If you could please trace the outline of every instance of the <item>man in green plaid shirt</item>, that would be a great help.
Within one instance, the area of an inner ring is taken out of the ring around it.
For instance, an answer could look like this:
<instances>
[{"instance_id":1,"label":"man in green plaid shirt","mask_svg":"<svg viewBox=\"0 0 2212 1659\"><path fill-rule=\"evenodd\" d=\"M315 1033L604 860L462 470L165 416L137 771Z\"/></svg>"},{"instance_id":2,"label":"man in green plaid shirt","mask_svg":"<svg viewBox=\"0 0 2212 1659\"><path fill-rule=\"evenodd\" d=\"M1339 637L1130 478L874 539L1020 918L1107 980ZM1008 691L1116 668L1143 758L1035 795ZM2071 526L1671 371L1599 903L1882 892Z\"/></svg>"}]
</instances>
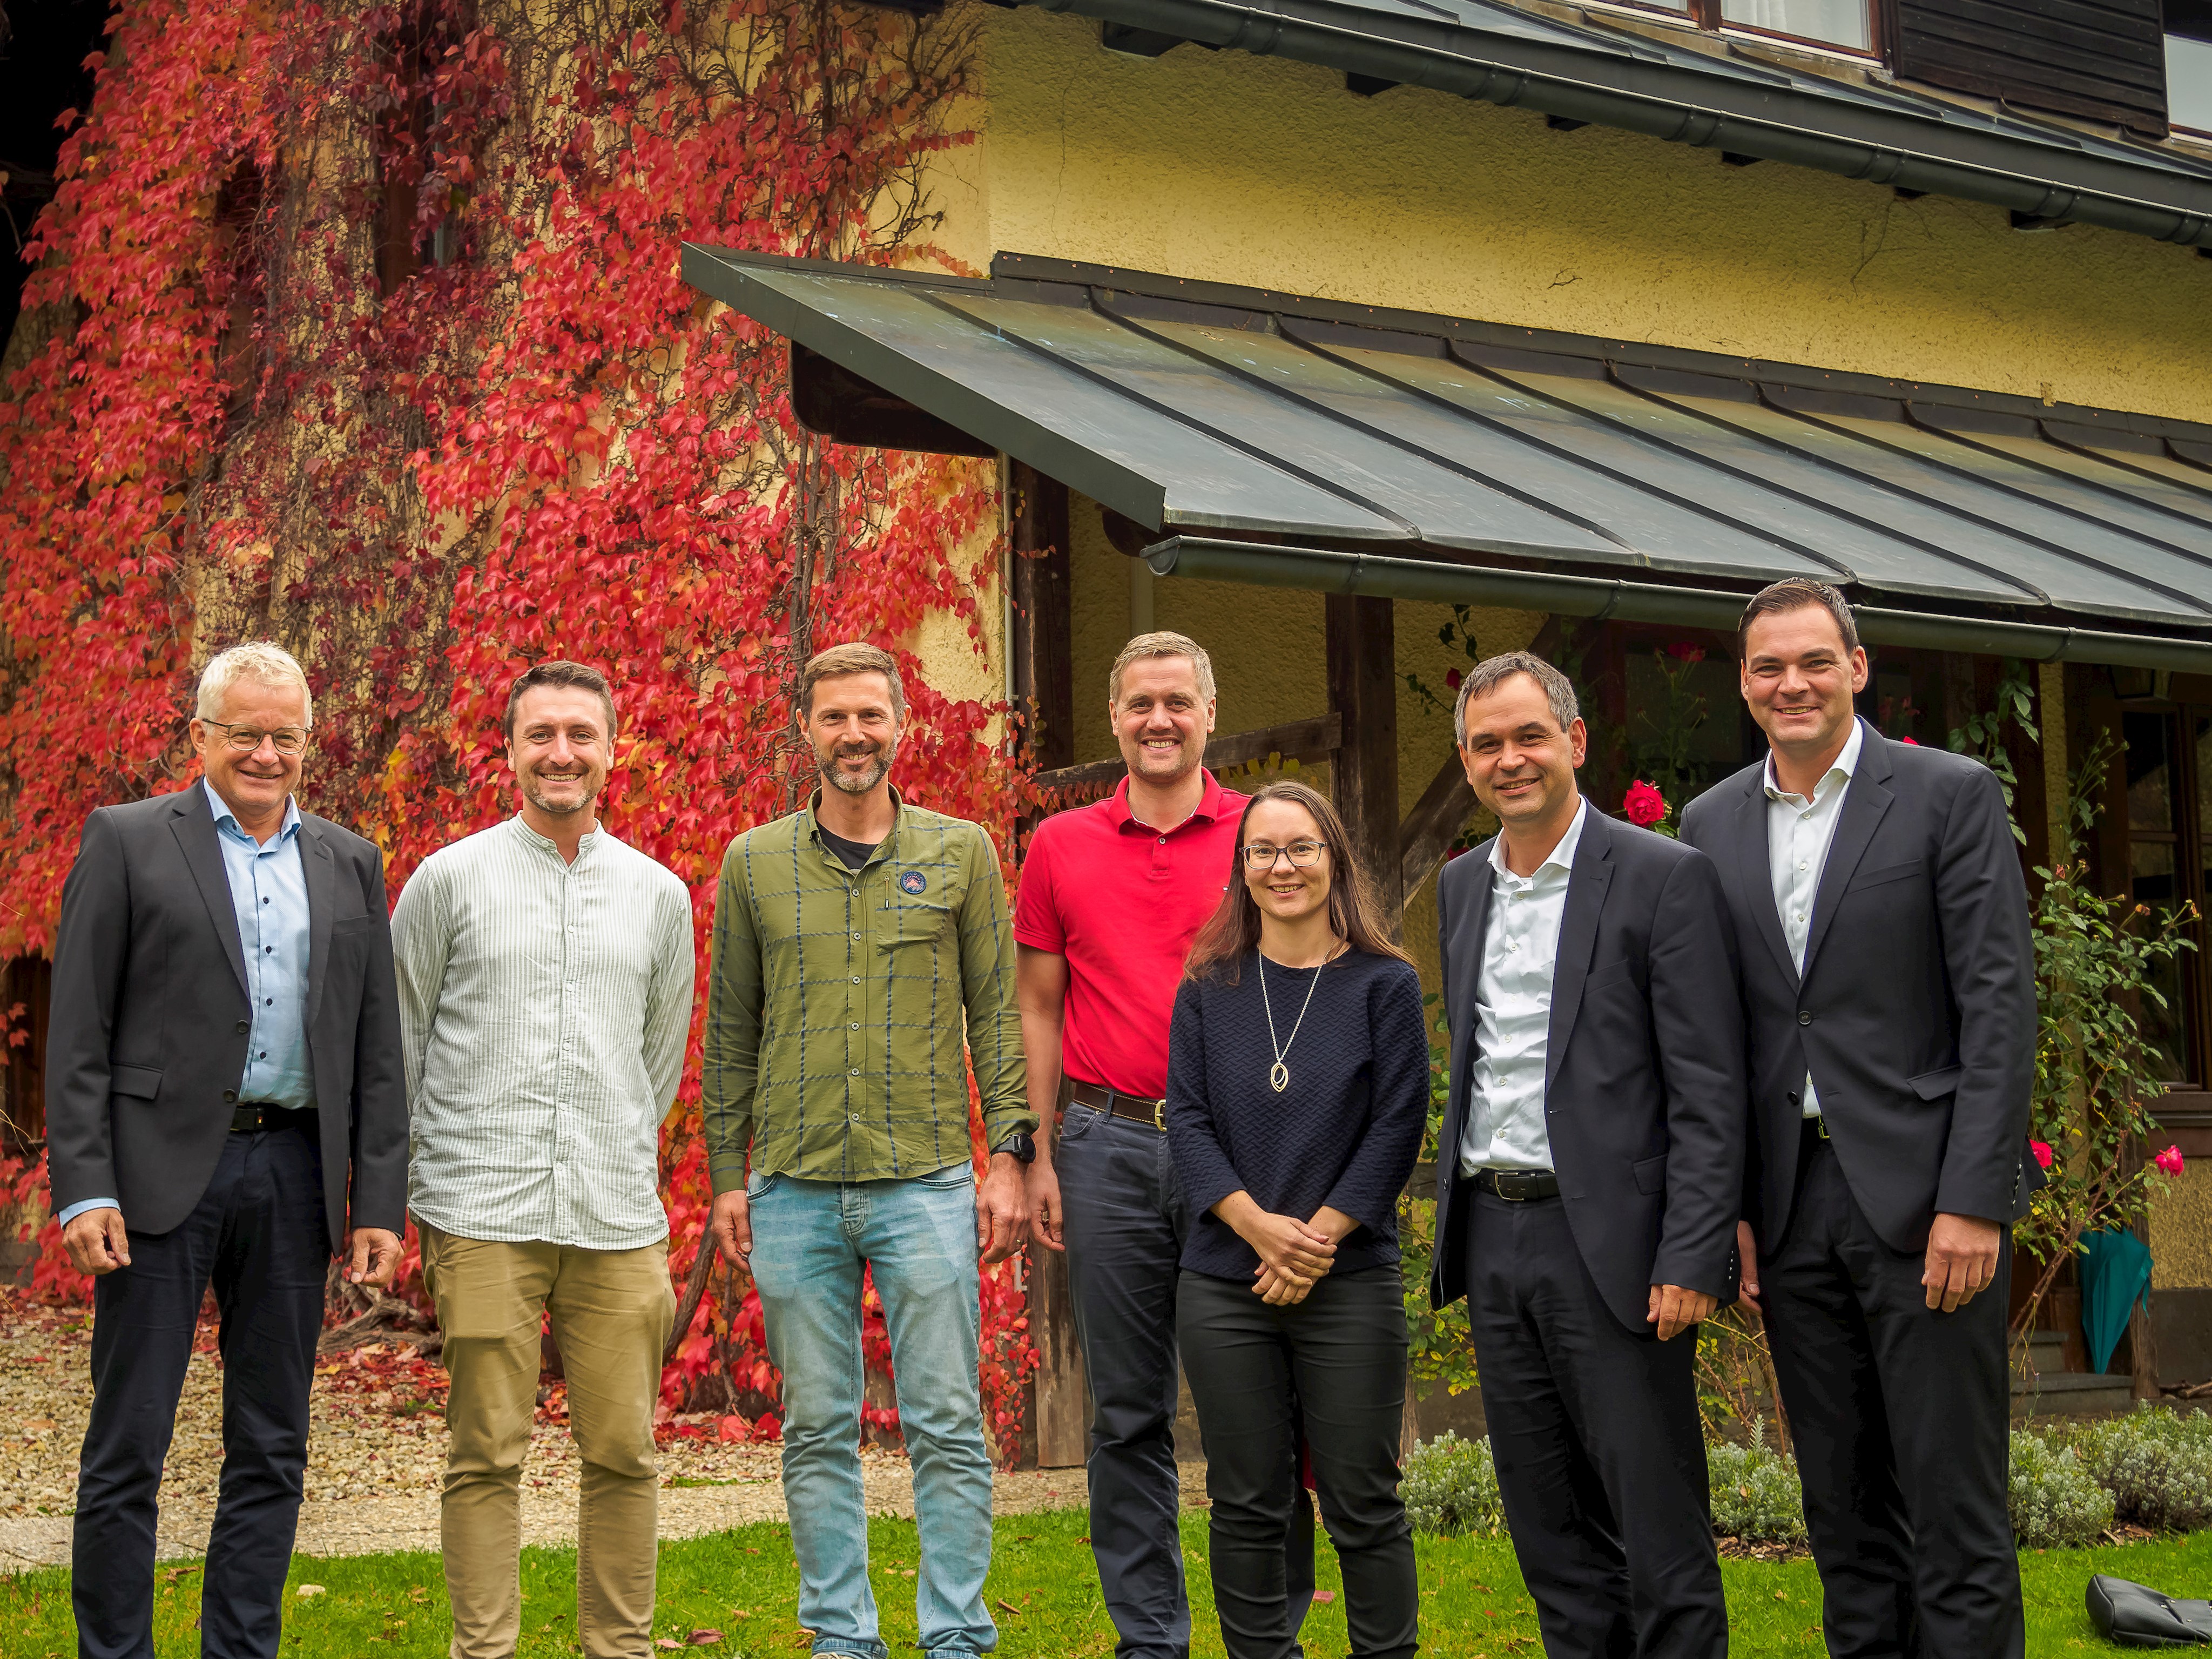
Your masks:
<instances>
[{"instance_id":1,"label":"man in green plaid shirt","mask_svg":"<svg viewBox=\"0 0 2212 1659\"><path fill-rule=\"evenodd\" d=\"M996 851L981 826L905 804L887 782L905 707L896 659L872 646L846 645L817 654L801 672L799 717L823 779L808 808L737 837L720 874L704 1054L703 1096L716 1243L731 1265L748 1267L761 1297L770 1357L784 1375L784 1485L802 1580L799 1613L818 1656L888 1659L870 1586L860 1463L862 1268L870 1267L884 1312L923 1546L916 1589L921 1647L936 1659L971 1659L997 1645L982 1593L991 1549L991 1473L978 1390L979 1262L1004 1260L1026 1240L1024 1173L1035 1152L1014 992L1014 945ZM992 1158L979 1188L971 1165L968 1071L971 1057Z\"/></svg>"}]
</instances>

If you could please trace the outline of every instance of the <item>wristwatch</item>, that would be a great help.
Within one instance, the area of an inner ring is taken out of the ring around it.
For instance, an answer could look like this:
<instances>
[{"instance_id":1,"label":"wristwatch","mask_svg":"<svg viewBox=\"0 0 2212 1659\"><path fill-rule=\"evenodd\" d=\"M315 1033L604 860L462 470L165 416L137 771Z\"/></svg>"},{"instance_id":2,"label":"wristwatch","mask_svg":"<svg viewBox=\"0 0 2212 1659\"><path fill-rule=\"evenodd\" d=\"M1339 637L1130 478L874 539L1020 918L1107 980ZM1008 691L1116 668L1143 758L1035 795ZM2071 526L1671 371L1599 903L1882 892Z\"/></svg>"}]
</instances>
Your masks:
<instances>
[{"instance_id":1,"label":"wristwatch","mask_svg":"<svg viewBox=\"0 0 2212 1659\"><path fill-rule=\"evenodd\" d=\"M994 1154L1010 1154L1024 1165L1031 1164L1036 1156L1036 1145L1030 1133L1017 1131L994 1148Z\"/></svg>"}]
</instances>

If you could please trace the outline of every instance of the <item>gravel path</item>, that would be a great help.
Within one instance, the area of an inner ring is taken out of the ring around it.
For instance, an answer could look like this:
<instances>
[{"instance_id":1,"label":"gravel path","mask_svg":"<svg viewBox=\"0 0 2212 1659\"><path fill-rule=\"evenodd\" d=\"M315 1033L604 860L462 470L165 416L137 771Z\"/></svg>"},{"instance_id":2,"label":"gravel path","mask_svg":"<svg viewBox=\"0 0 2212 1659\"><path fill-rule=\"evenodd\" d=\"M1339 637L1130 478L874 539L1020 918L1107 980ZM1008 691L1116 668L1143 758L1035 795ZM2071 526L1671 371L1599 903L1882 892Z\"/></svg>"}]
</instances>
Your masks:
<instances>
[{"instance_id":1,"label":"gravel path","mask_svg":"<svg viewBox=\"0 0 2212 1659\"><path fill-rule=\"evenodd\" d=\"M437 1490L447 1440L438 1404L362 1387L359 1366L319 1366L298 1552L316 1556L439 1548ZM68 1563L79 1451L89 1411L89 1316L57 1315L0 1301L0 1572ZM672 1437L661 1444L660 1533L667 1538L691 1537L755 1522L785 1520L778 1448ZM165 1560L204 1553L221 1466L221 1367L211 1352L196 1352L189 1370L161 1492L158 1553ZM522 1522L526 1543L567 1543L574 1539L579 1466L565 1425L540 1421L526 1464ZM1084 1505L1088 1498L1083 1470L1003 1472L995 1478L994 1505L1000 1515ZM871 1449L861 1453L870 1512L912 1516L911 1469L904 1455ZM1188 1490L1201 1468L1186 1469L1186 1499L1203 1494Z\"/></svg>"}]
</instances>

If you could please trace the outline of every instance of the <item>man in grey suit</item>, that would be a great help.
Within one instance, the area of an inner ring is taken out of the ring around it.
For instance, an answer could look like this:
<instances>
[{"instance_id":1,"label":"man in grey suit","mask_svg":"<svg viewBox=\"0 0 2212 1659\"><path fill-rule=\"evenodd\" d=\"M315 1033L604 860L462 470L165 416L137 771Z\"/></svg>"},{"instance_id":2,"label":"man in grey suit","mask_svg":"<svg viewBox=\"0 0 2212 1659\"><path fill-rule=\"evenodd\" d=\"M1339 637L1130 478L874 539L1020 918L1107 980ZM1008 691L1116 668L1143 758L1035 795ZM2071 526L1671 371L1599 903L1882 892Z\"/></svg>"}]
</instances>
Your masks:
<instances>
[{"instance_id":1,"label":"man in grey suit","mask_svg":"<svg viewBox=\"0 0 2212 1659\"><path fill-rule=\"evenodd\" d=\"M1478 798L1500 821L1499 836L1447 866L1437 884L1443 997L1452 1038L1448 1106L1440 1136L1433 1301L1439 1308L1464 1293L1505 1516L1553 1659L1715 1659L1727 1650L1727 1613L1711 1529L1693 1366L1697 1326L1735 1286L1732 1257L1745 1136L1746 1094L1735 963L1716 870L1702 854L1590 811L1575 785L1587 740L1572 685L1540 658L1514 652L1480 663L1462 682L1455 723L1462 758Z\"/></svg>"},{"instance_id":2,"label":"man in grey suit","mask_svg":"<svg viewBox=\"0 0 2212 1659\"><path fill-rule=\"evenodd\" d=\"M1827 1650L1838 1659L1942 1654L1947 1659L2006 1659L2024 1650L2021 1595L2007 1505L2008 1402L2005 1358L2010 1226L2042 1178L2026 1143L2038 1012L2025 885L1998 780L1971 758L1888 740L1854 716L1869 669L1848 605L1831 585L1799 579L1773 584L1750 601L1739 630L1742 696L1770 741L1770 756L1698 797L1685 812L1681 834L1719 866L1741 953L1755 1125L1740 1239L1743 1299L1763 1312L1796 1448L1813 1552L1823 1578Z\"/></svg>"},{"instance_id":3,"label":"man in grey suit","mask_svg":"<svg viewBox=\"0 0 2212 1659\"><path fill-rule=\"evenodd\" d=\"M71 1588L82 1659L150 1659L156 1494L203 1296L215 1288L224 1369L224 1462L204 1580L200 1650L210 1659L273 1659L303 1481L311 1376L329 1260L350 1244L349 1278L368 1285L388 1284L398 1261L406 1190L407 1127L395 985L380 855L373 845L295 805L313 714L299 665L275 645L246 644L216 656L206 667L191 730L206 777L185 790L92 813L62 899L48 1037L46 1094L52 1194L71 1261L95 1277L92 1411L81 1462Z\"/></svg>"}]
</instances>

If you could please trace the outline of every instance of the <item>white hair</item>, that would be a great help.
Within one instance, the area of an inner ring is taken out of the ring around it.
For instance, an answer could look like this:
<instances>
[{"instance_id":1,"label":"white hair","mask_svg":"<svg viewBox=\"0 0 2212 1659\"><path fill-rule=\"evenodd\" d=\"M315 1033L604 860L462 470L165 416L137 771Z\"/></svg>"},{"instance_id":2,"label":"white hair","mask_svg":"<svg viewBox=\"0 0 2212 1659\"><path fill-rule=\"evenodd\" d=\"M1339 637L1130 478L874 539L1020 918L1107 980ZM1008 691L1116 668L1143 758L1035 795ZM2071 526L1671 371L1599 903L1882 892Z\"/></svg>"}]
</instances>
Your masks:
<instances>
[{"instance_id":1,"label":"white hair","mask_svg":"<svg viewBox=\"0 0 2212 1659\"><path fill-rule=\"evenodd\" d=\"M313 725L312 696L303 669L290 653L272 641L251 641L229 647L213 657L207 664L198 682L196 710L198 719L219 720L227 692L234 682L244 679L268 685L295 685L301 694L306 725Z\"/></svg>"}]
</instances>

